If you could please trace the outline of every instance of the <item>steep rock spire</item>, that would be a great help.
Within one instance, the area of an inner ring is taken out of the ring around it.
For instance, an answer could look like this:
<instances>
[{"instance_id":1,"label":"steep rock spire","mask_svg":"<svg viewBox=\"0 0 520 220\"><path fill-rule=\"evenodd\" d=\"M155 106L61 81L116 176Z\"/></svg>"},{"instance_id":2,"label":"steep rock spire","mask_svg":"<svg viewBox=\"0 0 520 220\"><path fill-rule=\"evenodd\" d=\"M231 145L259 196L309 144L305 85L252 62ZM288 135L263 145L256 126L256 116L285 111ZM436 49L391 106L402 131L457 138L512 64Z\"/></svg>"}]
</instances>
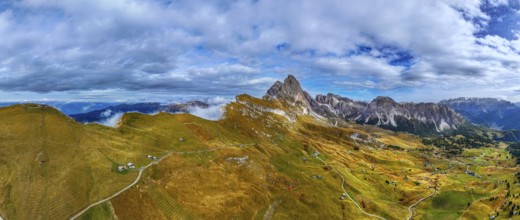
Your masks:
<instances>
[{"instance_id":1,"label":"steep rock spire","mask_svg":"<svg viewBox=\"0 0 520 220\"><path fill-rule=\"evenodd\" d=\"M292 75L288 75L288 76L283 83L279 81L275 82L273 86L267 91L267 95L280 99L290 104L295 105L299 105L305 108L306 113L310 113L312 111L312 107L317 105L316 101L305 91L301 87L299 81Z\"/></svg>"}]
</instances>

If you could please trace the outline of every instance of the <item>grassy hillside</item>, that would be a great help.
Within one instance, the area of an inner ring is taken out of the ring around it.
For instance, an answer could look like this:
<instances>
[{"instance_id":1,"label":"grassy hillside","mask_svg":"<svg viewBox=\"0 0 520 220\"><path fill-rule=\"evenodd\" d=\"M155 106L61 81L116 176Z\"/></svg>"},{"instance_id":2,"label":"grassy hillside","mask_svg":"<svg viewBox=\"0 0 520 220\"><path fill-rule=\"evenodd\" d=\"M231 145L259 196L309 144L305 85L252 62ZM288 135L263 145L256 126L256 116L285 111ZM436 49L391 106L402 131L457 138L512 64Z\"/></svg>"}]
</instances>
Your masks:
<instances>
[{"instance_id":1,"label":"grassy hillside","mask_svg":"<svg viewBox=\"0 0 520 220\"><path fill-rule=\"evenodd\" d=\"M157 141L156 135L161 135L159 131L154 136L140 135L141 132L123 127L115 129L97 125L82 125L65 116L51 107L36 105L17 105L0 109L0 171L2 175L0 179L0 216L10 219L64 219L91 203L112 194L130 183L136 178L137 172L131 170L127 172L117 172L113 169L121 164L132 162L139 166L148 163L147 154L159 155L164 154L176 145L177 141L173 141L168 144L163 144ZM173 135L170 140L176 140Z\"/></svg>"},{"instance_id":2,"label":"grassy hillside","mask_svg":"<svg viewBox=\"0 0 520 220\"><path fill-rule=\"evenodd\" d=\"M416 136L384 130L376 127L345 123L334 126L327 120L293 114L293 107L275 100L265 100L243 95L226 107L225 118L219 121L210 121L185 114L159 114L152 116L132 113L124 116L116 129L93 124L87 125L78 124L55 110L44 106L20 105L0 109L0 172L8 174L0 178L0 216L9 219L64 219L75 215L83 208L124 188L135 180L138 172L133 170L118 173L117 166L132 161L138 168L151 162L146 155L165 156L159 163L146 169L137 184L109 201L89 209L80 219L209 219L373 219L367 213L387 219L407 219L410 214L409 208L423 198L429 197L413 208L414 219L484 219L499 212L499 218L507 218L520 202L515 195L520 195L515 174L519 171L504 144L467 149L447 159L447 149L426 145ZM467 169L476 175L466 174Z\"/></svg>"}]
</instances>

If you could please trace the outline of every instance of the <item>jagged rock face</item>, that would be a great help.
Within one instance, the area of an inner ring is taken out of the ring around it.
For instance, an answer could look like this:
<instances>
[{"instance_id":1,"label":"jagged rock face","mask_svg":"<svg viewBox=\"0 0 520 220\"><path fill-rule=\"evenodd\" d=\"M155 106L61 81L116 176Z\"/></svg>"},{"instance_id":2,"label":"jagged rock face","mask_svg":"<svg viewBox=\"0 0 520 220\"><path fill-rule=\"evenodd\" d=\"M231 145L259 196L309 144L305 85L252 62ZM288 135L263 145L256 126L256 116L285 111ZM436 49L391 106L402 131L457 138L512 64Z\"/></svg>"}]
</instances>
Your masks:
<instances>
[{"instance_id":1,"label":"jagged rock face","mask_svg":"<svg viewBox=\"0 0 520 220\"><path fill-rule=\"evenodd\" d=\"M328 116L334 115L343 119L364 124L371 124L395 130L406 131L414 133L427 133L431 131L439 132L451 129L455 129L464 122L463 118L447 106L443 105L439 105L432 103L398 103L388 97L378 97L369 103L359 102L332 94L325 96L317 95L316 100L320 104L320 108L316 111L321 114L326 112ZM323 111L324 109L330 109L330 111Z\"/></svg>"},{"instance_id":2,"label":"jagged rock face","mask_svg":"<svg viewBox=\"0 0 520 220\"><path fill-rule=\"evenodd\" d=\"M278 81L268 90L267 95L281 99L293 105L299 104L310 111L327 118L340 118L346 121L354 121L358 123L375 125L394 130L403 131L420 134L436 132L440 132L452 129L457 129L460 124L464 123L463 117L445 105L440 105L433 103L398 103L388 97L378 97L369 103L353 100L333 94L321 95L317 95L314 100L307 92L303 91L298 81L293 76L289 76L283 83Z\"/></svg>"},{"instance_id":3,"label":"jagged rock face","mask_svg":"<svg viewBox=\"0 0 520 220\"><path fill-rule=\"evenodd\" d=\"M285 84L279 81L276 81L267 92L267 96L268 95L275 97L279 95L277 94L280 93L282 89L282 88L284 85Z\"/></svg>"},{"instance_id":4,"label":"jagged rock face","mask_svg":"<svg viewBox=\"0 0 520 220\"><path fill-rule=\"evenodd\" d=\"M453 129L457 129L458 125L462 124L464 120L462 117L447 106L443 105L438 105L434 103L398 103L387 97L378 97L371 102L363 112L362 116L356 120L367 124L373 124L385 127L393 127L397 130L407 131L417 133L424 132L421 130L434 130L438 132Z\"/></svg>"},{"instance_id":5,"label":"jagged rock face","mask_svg":"<svg viewBox=\"0 0 520 220\"><path fill-rule=\"evenodd\" d=\"M332 116L336 116L344 119L353 120L363 112L367 105L367 103L353 100L330 93L325 96L323 95L316 95L316 101L318 104L318 106L313 108L315 112L321 115L330 117Z\"/></svg>"}]
</instances>

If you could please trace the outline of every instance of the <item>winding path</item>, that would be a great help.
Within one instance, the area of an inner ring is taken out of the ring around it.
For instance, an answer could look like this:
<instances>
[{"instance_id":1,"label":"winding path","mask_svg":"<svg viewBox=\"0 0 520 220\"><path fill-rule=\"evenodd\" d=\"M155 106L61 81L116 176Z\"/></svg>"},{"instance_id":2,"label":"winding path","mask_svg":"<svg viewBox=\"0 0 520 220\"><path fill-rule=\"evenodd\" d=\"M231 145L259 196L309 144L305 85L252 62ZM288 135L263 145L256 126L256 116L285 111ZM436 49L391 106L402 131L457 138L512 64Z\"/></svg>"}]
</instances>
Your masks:
<instances>
[{"instance_id":1,"label":"winding path","mask_svg":"<svg viewBox=\"0 0 520 220\"><path fill-rule=\"evenodd\" d=\"M237 148L232 146L227 146L225 147L221 147L203 150L190 151L184 152L170 152L159 159L150 163L143 167L139 168L139 173L135 180L129 185L108 197L105 198L97 202L91 204L70 218L70 220L76 219L87 211L91 208L98 205L108 201L119 195L137 184L142 176L143 172L148 168L153 165L157 164L164 159L174 154L188 154L195 153L208 152L228 148ZM333 171L341 177L342 181L341 187L344 194L346 194L350 201L352 201L361 212L366 215L378 219L386 220L386 218L370 213L366 212L349 194L346 190L345 187L346 182L345 178L335 167L330 165L325 161L318 156L315 157L327 166L331 167ZM411 220L413 216L413 212L412 208L416 206L421 202L431 197L436 193L437 189L434 188L434 192L430 195L421 199L414 204L408 207L408 209L410 212L410 217L406 220ZM253 144L240 144L241 148L244 148L255 145Z\"/></svg>"},{"instance_id":2,"label":"winding path","mask_svg":"<svg viewBox=\"0 0 520 220\"><path fill-rule=\"evenodd\" d=\"M412 205L408 207L409 213L410 211L410 215L407 219L407 220L411 220L413 217L413 212L412 208L413 208L423 201L433 196L437 191L437 190L435 187L434 190L430 195L419 200L414 204L412 204Z\"/></svg>"},{"instance_id":3,"label":"winding path","mask_svg":"<svg viewBox=\"0 0 520 220\"><path fill-rule=\"evenodd\" d=\"M330 166L333 170L336 173L341 177L342 181L342 182L341 186L343 191L347 196L357 207L363 214L379 219L387 220L385 218L374 214L369 213L363 210L363 209L347 192L345 188L345 181L346 183L344 176L338 171L337 171L335 167L330 165L318 156L315 157L327 166ZM415 203L409 206L408 209L410 213L410 215L407 219L407 220L411 220L413 217L413 208L425 200L433 196L434 196L438 189L434 188L434 190L431 194L426 197L422 198Z\"/></svg>"},{"instance_id":4,"label":"winding path","mask_svg":"<svg viewBox=\"0 0 520 220\"><path fill-rule=\"evenodd\" d=\"M76 219L87 211L91 208L95 206L103 203L108 201L124 192L132 187L138 183L144 171L151 166L157 164L165 158L170 156L174 154L186 154L197 153L214 151L220 149L231 148L235 148L237 147L228 146L226 147L219 147L210 149L182 152L170 152L159 159L150 163L147 165L143 167L139 168L139 172L138 175L134 181L130 184L124 188L108 197L105 198L97 202L91 204L82 210L72 217L69 219L72 220ZM241 148L244 148L255 145L253 144L243 144L242 143Z\"/></svg>"},{"instance_id":5,"label":"winding path","mask_svg":"<svg viewBox=\"0 0 520 220\"><path fill-rule=\"evenodd\" d=\"M342 182L341 186L343 191L347 196L357 207L363 214L379 219L386 220L386 219L380 216L366 212L367 211L364 211L362 207L348 194L345 188L345 182L346 182L344 177L340 172L336 170L336 168L330 165L318 156L315 157L327 166L330 166L333 170L336 173L341 177L342 181Z\"/></svg>"},{"instance_id":6,"label":"winding path","mask_svg":"<svg viewBox=\"0 0 520 220\"><path fill-rule=\"evenodd\" d=\"M156 164L165 158L171 156L174 152L170 152L162 157L156 161L154 161L143 167L139 168L139 172L138 175L135 180L131 184L117 192L110 196L97 202L91 204L69 219L73 220L77 218L91 208L102 203L106 202L111 199L119 195L132 187L137 184L141 177L144 170L155 164Z\"/></svg>"}]
</instances>

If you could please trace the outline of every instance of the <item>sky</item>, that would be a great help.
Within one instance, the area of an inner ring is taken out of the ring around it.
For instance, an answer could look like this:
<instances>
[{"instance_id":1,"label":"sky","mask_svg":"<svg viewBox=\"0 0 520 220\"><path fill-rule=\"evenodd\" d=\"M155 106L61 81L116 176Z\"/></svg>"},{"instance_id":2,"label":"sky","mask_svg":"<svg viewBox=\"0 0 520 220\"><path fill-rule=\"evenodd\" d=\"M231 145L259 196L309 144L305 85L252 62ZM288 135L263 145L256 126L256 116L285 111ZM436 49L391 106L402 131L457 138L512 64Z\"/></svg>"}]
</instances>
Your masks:
<instances>
[{"instance_id":1,"label":"sky","mask_svg":"<svg viewBox=\"0 0 520 220\"><path fill-rule=\"evenodd\" d=\"M496 97L520 103L520 0L401 0L397 1L379 0L290 0L224 0L218 1L176 0L0 0L0 101L54 100L113 101L166 101L204 97L231 97L245 93L260 97L277 80L282 80L289 74L296 76L304 88L313 95L334 93L360 100L369 100L377 96L390 96L399 101L435 101L455 97Z\"/></svg>"}]
</instances>

